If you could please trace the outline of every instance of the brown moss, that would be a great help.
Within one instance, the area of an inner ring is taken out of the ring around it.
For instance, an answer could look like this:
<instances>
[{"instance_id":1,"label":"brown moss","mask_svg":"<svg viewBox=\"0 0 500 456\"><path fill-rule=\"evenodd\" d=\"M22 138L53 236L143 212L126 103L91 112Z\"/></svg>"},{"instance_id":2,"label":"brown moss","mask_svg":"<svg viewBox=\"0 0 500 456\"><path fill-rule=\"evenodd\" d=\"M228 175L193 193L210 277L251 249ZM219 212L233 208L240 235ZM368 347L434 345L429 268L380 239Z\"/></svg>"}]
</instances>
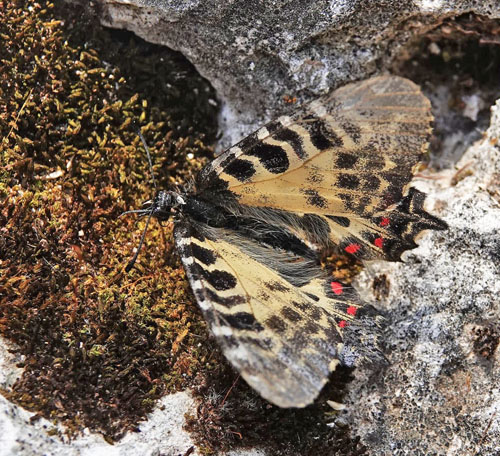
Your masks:
<instances>
[{"instance_id":1,"label":"brown moss","mask_svg":"<svg viewBox=\"0 0 500 456\"><path fill-rule=\"evenodd\" d=\"M0 37L7 44L0 48L0 334L14 342L24 357L24 372L10 391L2 391L7 398L47 418L64 423L69 434L78 434L84 427L102 433L109 443L136 427L163 394L192 386L200 405L187 422L202 452L213 454L227 448L267 445L277 454L361 454L365 451L349 433L333 424L334 416L324 399L341 400L351 372L344 369L336 373L317 404L302 410L282 410L263 401L233 372L208 334L172 245L171 224L152 224L139 260L129 276L122 271L139 239L144 223L118 215L152 196L152 188L146 159L135 130L140 126L152 150L156 176L162 189L178 185L194 174L212 154L216 113L211 89L180 56L133 38L130 34L105 31L80 9L43 2L9 0L0 4ZM349 281L354 267L344 256L325 259L337 277Z\"/></svg>"},{"instance_id":2,"label":"brown moss","mask_svg":"<svg viewBox=\"0 0 500 456\"><path fill-rule=\"evenodd\" d=\"M500 41L500 20L490 18L472 13L468 13L453 17L447 17L437 24L429 28L423 28L424 34L418 35L411 41L407 50L409 54L399 63L404 69L414 67L414 72L422 78L430 68L433 78L440 78L444 82L448 82L451 75L459 79L459 84L469 88L480 85L498 85L498 68L500 64L500 52L498 48Z\"/></svg>"},{"instance_id":3,"label":"brown moss","mask_svg":"<svg viewBox=\"0 0 500 456\"><path fill-rule=\"evenodd\" d=\"M437 23L423 25L418 22L414 25L412 36L414 36L394 59L392 71L409 78L420 85L433 104L435 117L434 136L431 142L431 151L434 155L433 165L437 167L449 167L455 164L469 145L481 137L481 132L489 126L490 107L500 95L498 83L500 72L500 20L474 14L469 13L458 16L444 18ZM477 97L479 109L476 118L463 114L469 96ZM447 145L446 141L458 134L462 135L456 145Z\"/></svg>"},{"instance_id":4,"label":"brown moss","mask_svg":"<svg viewBox=\"0 0 500 456\"><path fill-rule=\"evenodd\" d=\"M186 180L213 151L207 145L214 139L216 111L207 101L214 96L212 90L178 54L144 43L128 34L116 34L103 30L79 10L61 9L47 2L6 2L0 7L0 33L5 44L0 49L1 212L0 217L0 332L16 344L25 357L23 374L11 391L3 392L10 399L43 416L64 422L72 432L87 426L114 439L136 426L163 393L186 387L203 367L209 352L197 342L206 336L205 325L193 301L181 267L171 248L171 225L151 227L146 246L135 271L128 276L121 275L123 268L139 238L142 224L129 217L118 219L118 215L152 194L147 162L135 131L140 125L153 151L156 173L162 187Z\"/></svg>"},{"instance_id":5,"label":"brown moss","mask_svg":"<svg viewBox=\"0 0 500 456\"><path fill-rule=\"evenodd\" d=\"M272 405L258 396L220 357L217 352L216 368L208 375L199 378L199 382L194 389L194 395L199 398L197 411L186 416L186 428L190 431L203 454L215 454L235 448L263 448L275 456L340 455L366 455L366 448L360 444L358 438L351 439L348 427L342 428L336 412L327 404L327 400L342 402L346 386L350 379L350 369L340 368L332 374L330 381L314 404L304 409L282 409Z\"/></svg>"},{"instance_id":6,"label":"brown moss","mask_svg":"<svg viewBox=\"0 0 500 456\"><path fill-rule=\"evenodd\" d=\"M380 274L375 276L373 280L372 287L373 293L378 302L387 299L389 295L390 289L390 283L388 278L386 274Z\"/></svg>"},{"instance_id":7,"label":"brown moss","mask_svg":"<svg viewBox=\"0 0 500 456\"><path fill-rule=\"evenodd\" d=\"M477 355L487 360L491 360L493 357L500 343L500 326L497 324L490 324L474 327L472 331L473 341L473 349L476 354Z\"/></svg>"}]
</instances>

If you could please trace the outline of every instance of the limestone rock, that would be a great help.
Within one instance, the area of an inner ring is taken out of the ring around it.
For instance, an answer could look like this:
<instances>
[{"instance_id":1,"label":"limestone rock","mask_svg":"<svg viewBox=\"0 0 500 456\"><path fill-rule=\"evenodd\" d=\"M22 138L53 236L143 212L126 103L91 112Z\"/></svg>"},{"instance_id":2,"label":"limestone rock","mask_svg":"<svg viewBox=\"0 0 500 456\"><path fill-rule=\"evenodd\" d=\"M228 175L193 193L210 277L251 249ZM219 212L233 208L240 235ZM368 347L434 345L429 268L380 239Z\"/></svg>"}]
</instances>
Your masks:
<instances>
[{"instance_id":1,"label":"limestone rock","mask_svg":"<svg viewBox=\"0 0 500 456\"><path fill-rule=\"evenodd\" d=\"M481 140L470 147L456 167L460 172L449 170L417 182L417 186L429 194L428 209L439 214L449 225L448 231L428 233L421 239L419 248L406 255L406 262L401 264L377 263L364 270L361 282L364 286L366 299L374 300L373 289L379 297L388 291L388 297L377 300L375 305L386 313L388 325L385 336L389 366L381 371L356 370L356 383L351 385L347 419L373 454L454 455L470 455L493 456L500 454L500 306L500 172L499 140L500 136L500 99L492 110L491 126Z\"/></svg>"},{"instance_id":2,"label":"limestone rock","mask_svg":"<svg viewBox=\"0 0 500 456\"><path fill-rule=\"evenodd\" d=\"M220 148L230 146L260 125L280 113L294 108L283 99L301 101L312 99L352 80L364 79L389 66L410 39L433 28L445 18L470 12L491 17L500 17L500 4L495 0L477 2L472 0L433 0L372 2L364 0L303 2L295 0L275 0L264 2L205 0L98 0L98 12L103 23L108 26L132 31L147 41L165 45L184 54L213 85L223 103L221 129L224 134Z\"/></svg>"}]
</instances>

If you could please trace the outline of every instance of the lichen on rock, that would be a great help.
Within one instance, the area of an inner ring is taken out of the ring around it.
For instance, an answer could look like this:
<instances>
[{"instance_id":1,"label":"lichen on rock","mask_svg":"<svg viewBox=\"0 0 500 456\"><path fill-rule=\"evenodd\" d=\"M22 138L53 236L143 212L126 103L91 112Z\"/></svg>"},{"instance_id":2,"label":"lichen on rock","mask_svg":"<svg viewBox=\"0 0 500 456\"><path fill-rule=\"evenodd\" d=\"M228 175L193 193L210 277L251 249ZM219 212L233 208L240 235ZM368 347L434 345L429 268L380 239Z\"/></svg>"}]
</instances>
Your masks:
<instances>
[{"instance_id":1,"label":"lichen on rock","mask_svg":"<svg viewBox=\"0 0 500 456\"><path fill-rule=\"evenodd\" d=\"M468 149L454 170L447 169L429 179L417 180L418 187L432 195L430 204L440 211L450 228L446 231L426 235L417 250L407 254L404 264L391 265L376 263L362 273L366 295L370 300L373 278L383 273L390 277L391 286L388 298L377 300L376 305L386 313L388 324L384 339L390 366L379 372L357 371L355 385L350 384L348 420L374 454L434 454L495 456L500 450L500 351L500 270L499 266L500 238L500 153L499 149L500 127L500 99L492 109L491 123L483 138ZM456 171L466 166L469 172L456 182Z\"/></svg>"}]
</instances>

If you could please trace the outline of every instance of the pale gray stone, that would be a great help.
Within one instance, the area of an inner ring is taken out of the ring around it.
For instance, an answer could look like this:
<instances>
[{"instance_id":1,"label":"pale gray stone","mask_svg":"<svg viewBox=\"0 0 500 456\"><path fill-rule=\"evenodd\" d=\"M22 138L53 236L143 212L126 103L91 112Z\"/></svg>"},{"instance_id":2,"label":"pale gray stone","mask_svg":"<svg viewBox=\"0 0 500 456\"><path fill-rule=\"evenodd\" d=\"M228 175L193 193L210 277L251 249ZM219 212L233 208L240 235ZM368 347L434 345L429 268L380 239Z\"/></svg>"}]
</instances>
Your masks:
<instances>
[{"instance_id":1,"label":"pale gray stone","mask_svg":"<svg viewBox=\"0 0 500 456\"><path fill-rule=\"evenodd\" d=\"M388 298L374 303L380 309L386 312L388 326L385 336L389 366L383 370L356 369L356 380L350 386L347 420L374 455L441 455L454 456L467 455L498 456L500 452L500 350L497 346L488 359L486 348L478 348L478 331L490 330L493 349L500 339L500 155L499 151L500 125L500 99L493 109L491 125L483 139L470 147L455 168L416 181L416 186L429 194L427 208L447 221L450 227L447 231L424 234L419 248L406 254L406 262L399 264L379 262L370 265L362 274L360 280L366 300L374 301L372 286L375 278L385 274L390 284ZM455 171L467 166L468 175L453 186Z\"/></svg>"},{"instance_id":2,"label":"pale gray stone","mask_svg":"<svg viewBox=\"0 0 500 456\"><path fill-rule=\"evenodd\" d=\"M500 17L500 3L496 0L484 1L462 0L390 0L382 2L363 0L319 0L312 2L297 0L248 1L244 0L206 0L202 1L174 0L98 0L101 21L108 26L132 31L147 41L165 45L184 54L214 86L222 102L221 127L224 136L220 143L221 148L228 147L277 114L294 108L283 101L283 96L297 97L299 102L312 99L350 81L363 79L389 68L394 58L411 38L433 28L445 18L472 11L490 17Z\"/></svg>"}]
</instances>

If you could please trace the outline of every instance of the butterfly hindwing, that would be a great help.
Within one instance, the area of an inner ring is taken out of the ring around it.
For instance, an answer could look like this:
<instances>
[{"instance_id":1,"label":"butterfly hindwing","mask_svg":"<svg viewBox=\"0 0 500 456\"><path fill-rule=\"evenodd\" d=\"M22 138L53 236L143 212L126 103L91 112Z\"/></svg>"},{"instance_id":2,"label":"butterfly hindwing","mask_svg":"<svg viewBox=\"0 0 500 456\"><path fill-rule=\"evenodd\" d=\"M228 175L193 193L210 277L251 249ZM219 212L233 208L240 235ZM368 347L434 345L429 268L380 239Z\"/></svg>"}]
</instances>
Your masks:
<instances>
[{"instance_id":1,"label":"butterfly hindwing","mask_svg":"<svg viewBox=\"0 0 500 456\"><path fill-rule=\"evenodd\" d=\"M267 400L282 407L299 407L309 404L318 394L342 356L342 329L353 321L360 310L361 304L354 290L337 281L329 280L317 264L287 251L275 249L226 229L211 227L185 219L177 222L175 229L176 244L198 303L212 332L219 342L224 354L247 382Z\"/></svg>"},{"instance_id":2,"label":"butterfly hindwing","mask_svg":"<svg viewBox=\"0 0 500 456\"><path fill-rule=\"evenodd\" d=\"M425 212L420 202L424 195L415 190L409 191L409 183L426 150L431 130L432 116L428 99L422 94L418 86L406 79L392 76L384 76L342 87L324 100L311 103L295 115L282 117L268 124L227 151L201 171L198 181L199 195L216 200L223 199L240 216L248 215L248 207L272 208L299 214L313 214L322 220L328 235L322 240L323 246L328 243L337 245L345 251L366 259L382 258L397 261L403 251L415 247L414 237L424 229L443 229L445 224ZM296 233L314 244L318 239L309 237L307 232Z\"/></svg>"}]
</instances>

